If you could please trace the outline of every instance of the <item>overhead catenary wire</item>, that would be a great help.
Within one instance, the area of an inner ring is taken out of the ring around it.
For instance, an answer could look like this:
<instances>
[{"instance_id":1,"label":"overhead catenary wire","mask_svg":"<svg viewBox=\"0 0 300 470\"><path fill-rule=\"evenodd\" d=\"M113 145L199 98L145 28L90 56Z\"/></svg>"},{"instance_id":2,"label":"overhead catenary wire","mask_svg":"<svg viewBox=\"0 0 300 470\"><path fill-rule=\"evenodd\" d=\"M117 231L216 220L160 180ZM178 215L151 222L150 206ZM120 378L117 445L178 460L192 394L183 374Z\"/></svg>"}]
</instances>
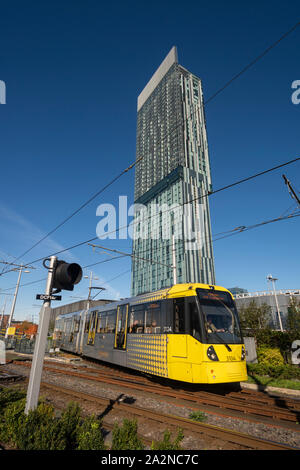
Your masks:
<instances>
[{"instance_id":1,"label":"overhead catenary wire","mask_svg":"<svg viewBox=\"0 0 300 470\"><path fill-rule=\"evenodd\" d=\"M202 107L203 107L214 99L218 95L248 70L256 63L260 60L269 52L294 31L300 24L298 21L294 26L284 33L284 34L250 62L239 72L235 75L206 100L202 103ZM65 219L39 240L32 246L23 253L12 260L15 261L22 258L52 234L73 217L106 189L124 174L130 170L144 158L140 156L136 161L118 175L109 183L96 193ZM176 127L177 127L183 123L179 123L170 132L170 133L174 131ZM189 116L191 117L195 111Z\"/></svg>"},{"instance_id":2,"label":"overhead catenary wire","mask_svg":"<svg viewBox=\"0 0 300 470\"><path fill-rule=\"evenodd\" d=\"M249 230L265 225L293 218L300 216L300 212L299 214L291 214L286 216L282 216L258 223L259 224L254 224L250 226L243 226L237 227L227 232L221 232L228 234L224 236L217 238L211 241L211 244L219 240L238 234L243 233ZM114 259L127 257L132 255L127 253L120 256L115 257L104 260L91 264L84 266L83 269L100 264L114 260ZM20 287L23 287L35 284L46 280L46 277L41 279L20 285ZM16 287L12 285L12 287L0 290L0 296L2 291L3 292L14 289ZM158 264L155 260L149 259L143 259L143 261L147 261L151 263ZM150 251L148 250L144 250L143 252ZM110 282L115 279L110 279L112 280L106 282ZM170 264L166 266L171 267ZM85 241L84 244L88 244ZM117 251L116 249L112 251ZM131 271L129 269L127 272Z\"/></svg>"},{"instance_id":3,"label":"overhead catenary wire","mask_svg":"<svg viewBox=\"0 0 300 470\"><path fill-rule=\"evenodd\" d=\"M296 162L300 160L300 157L297 157L289 161L273 167L250 176L229 184L220 188L179 204L172 209L180 208L189 203L193 202L231 188L249 181L258 177L266 174L288 165ZM96 236L68 247L46 256L41 257L32 261L27 264L34 264L42 260L51 256L54 256L79 247L92 242L99 239L97 236ZM128 224L106 233L106 236L116 233L130 226L140 222L141 221L136 222L132 221L132 222ZM148 216L146 220L156 217L163 213L170 212L167 210L156 214ZM0 276L7 273L11 271L10 270L0 273Z\"/></svg>"},{"instance_id":4,"label":"overhead catenary wire","mask_svg":"<svg viewBox=\"0 0 300 470\"><path fill-rule=\"evenodd\" d=\"M100 261L92 264L87 265L82 267L82 269L84 269L97 265L114 260L114 259L123 258L126 256L124 255L120 256L118 256ZM20 285L19 287L25 287L38 283L45 281L47 278L48 277L44 277L35 281L33 281L26 283ZM15 288L15 286L12 286L12 287L0 290L0 295L1 297L1 293L7 291L7 290L11 290ZM105 282L110 282L115 279L110 279L112 280L107 281Z\"/></svg>"},{"instance_id":5,"label":"overhead catenary wire","mask_svg":"<svg viewBox=\"0 0 300 470\"><path fill-rule=\"evenodd\" d=\"M52 234L73 217L112 184L124 174L130 170L144 158L140 156L136 161L114 178L111 182L106 185L100 190L90 198L71 214L32 246L19 256L13 259L13 262L23 257L27 254ZM300 24L298 21L295 25L287 31L277 40L273 43L253 60L246 65L240 72L236 74L204 102L202 104L202 108L211 101L220 93L249 69L282 41L296 29ZM176 128L183 123L179 123L176 127L172 129L169 133L173 132ZM1 274L6 272L8 272L4 270ZM191 117L195 111L189 116Z\"/></svg>"},{"instance_id":6,"label":"overhead catenary wire","mask_svg":"<svg viewBox=\"0 0 300 470\"><path fill-rule=\"evenodd\" d=\"M140 157L134 162L121 172L108 183L105 185L78 208L74 211L67 217L33 245L23 253L17 257L12 260L15 261L22 258L42 242L56 231L77 214L98 196L102 193L122 176L133 168L143 157ZM6 264L14 264L12 262ZM7 271L5 271L0 274L3 274Z\"/></svg>"},{"instance_id":7,"label":"overhead catenary wire","mask_svg":"<svg viewBox=\"0 0 300 470\"><path fill-rule=\"evenodd\" d=\"M290 219L295 218L300 216L300 210L299 213L293 214L294 210L292 213L286 216L282 215L278 217L266 220L253 225L245 226L239 226L227 231L218 233L214 236L223 235L222 237L214 238L210 241L206 242L206 246L210 246L217 241L220 240L231 237L231 236L242 233L255 228L273 223ZM153 251L149 248L136 252L139 254L137 255L148 253Z\"/></svg>"},{"instance_id":8,"label":"overhead catenary wire","mask_svg":"<svg viewBox=\"0 0 300 470\"><path fill-rule=\"evenodd\" d=\"M300 26L300 22L297 22L287 31L282 35L273 43L251 61L237 73L229 80L217 90L206 100L202 100L202 102L200 105L200 111L204 112L204 107L229 86L240 77L278 45L294 31ZM178 123L171 128L166 134L162 140L165 140L179 127L183 125L184 121L189 120L198 110L197 106L190 114L185 117L181 118Z\"/></svg>"},{"instance_id":9,"label":"overhead catenary wire","mask_svg":"<svg viewBox=\"0 0 300 470\"><path fill-rule=\"evenodd\" d=\"M207 99L204 103L204 105L205 105L212 100L220 93L232 83L242 75L261 59L269 52L274 48L288 36L298 27L300 26L299 20L296 24L282 35L280 38L273 43L260 54L253 60L246 65L240 72L235 75L223 86Z\"/></svg>"},{"instance_id":10,"label":"overhead catenary wire","mask_svg":"<svg viewBox=\"0 0 300 470\"><path fill-rule=\"evenodd\" d=\"M106 285L120 277L126 274L132 270L130 269L127 270L119 274L111 279L107 280L108 281L100 282L105 285ZM99 293L98 291L93 298L90 300L94 300L95 298Z\"/></svg>"},{"instance_id":11,"label":"overhead catenary wire","mask_svg":"<svg viewBox=\"0 0 300 470\"><path fill-rule=\"evenodd\" d=\"M119 250L111 249L104 247L100 245L96 245L88 243L90 246L104 249L112 252L122 254L120 255L128 256L132 258L136 258L141 261L144 261L161 265L169 268L173 268L173 266L168 264L157 261L154 261L154 260L141 257L140 257L136 255L124 252Z\"/></svg>"}]
</instances>

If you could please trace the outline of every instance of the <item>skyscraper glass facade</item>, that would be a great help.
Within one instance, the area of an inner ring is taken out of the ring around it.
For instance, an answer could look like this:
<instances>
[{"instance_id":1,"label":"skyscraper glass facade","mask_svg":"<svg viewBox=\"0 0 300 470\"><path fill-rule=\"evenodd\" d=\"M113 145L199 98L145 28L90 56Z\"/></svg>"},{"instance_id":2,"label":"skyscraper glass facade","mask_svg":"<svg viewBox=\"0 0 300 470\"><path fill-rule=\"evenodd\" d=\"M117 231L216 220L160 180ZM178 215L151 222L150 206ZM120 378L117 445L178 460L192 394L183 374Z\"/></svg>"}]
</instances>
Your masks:
<instances>
[{"instance_id":1,"label":"skyscraper glass facade","mask_svg":"<svg viewBox=\"0 0 300 470\"><path fill-rule=\"evenodd\" d=\"M137 207L135 214L132 269L132 296L170 286L175 282L199 282L214 284L215 280L208 198L203 196L211 190L211 182L201 80L178 64L175 46L155 73L138 98L137 134L136 153L137 159L143 158L136 164L135 183L135 203L142 205Z\"/></svg>"}]
</instances>

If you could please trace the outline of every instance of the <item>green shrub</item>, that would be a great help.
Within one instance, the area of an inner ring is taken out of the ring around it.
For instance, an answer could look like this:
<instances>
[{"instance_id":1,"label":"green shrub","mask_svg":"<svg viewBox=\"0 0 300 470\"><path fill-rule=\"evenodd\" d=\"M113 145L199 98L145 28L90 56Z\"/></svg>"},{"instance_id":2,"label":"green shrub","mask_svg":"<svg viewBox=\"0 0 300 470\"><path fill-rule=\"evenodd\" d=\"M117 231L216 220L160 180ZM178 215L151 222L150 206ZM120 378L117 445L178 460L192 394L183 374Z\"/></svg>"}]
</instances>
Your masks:
<instances>
[{"instance_id":1,"label":"green shrub","mask_svg":"<svg viewBox=\"0 0 300 470\"><path fill-rule=\"evenodd\" d=\"M277 348L260 347L257 349L257 353L258 363L261 364L272 366L279 366L284 364L284 360L279 349Z\"/></svg>"},{"instance_id":2,"label":"green shrub","mask_svg":"<svg viewBox=\"0 0 300 470\"><path fill-rule=\"evenodd\" d=\"M21 450L52 450L56 448L56 443L58 431L57 423L54 417L54 409L50 404L40 403L36 409L29 411L27 415L24 413L18 418L18 429L15 437L13 441L16 447Z\"/></svg>"},{"instance_id":3,"label":"green shrub","mask_svg":"<svg viewBox=\"0 0 300 470\"><path fill-rule=\"evenodd\" d=\"M274 348L278 348L283 356L285 362L288 363L290 355L291 350L291 346L294 340L299 339L299 331L284 331L284 332L267 329L259 329L257 330L248 330L244 332L244 336L254 336L256 341L257 348L263 347Z\"/></svg>"},{"instance_id":4,"label":"green shrub","mask_svg":"<svg viewBox=\"0 0 300 470\"><path fill-rule=\"evenodd\" d=\"M77 430L79 425L81 421L81 411L80 407L78 403L70 402L68 405L67 409L63 412L59 421L60 430L58 438L59 438L62 448L68 450L72 450L76 449L77 445Z\"/></svg>"},{"instance_id":5,"label":"green shrub","mask_svg":"<svg viewBox=\"0 0 300 470\"><path fill-rule=\"evenodd\" d=\"M168 430L165 431L162 441L153 441L151 446L151 450L182 450L182 448L180 444L184 437L182 429L179 429L176 437L172 443L171 438L171 432Z\"/></svg>"},{"instance_id":6,"label":"green shrub","mask_svg":"<svg viewBox=\"0 0 300 470\"><path fill-rule=\"evenodd\" d=\"M4 443L10 443L13 445L15 445L18 439L18 434L23 418L25 406L25 399L21 399L14 402L9 402L3 412L0 419L0 441Z\"/></svg>"},{"instance_id":7,"label":"green shrub","mask_svg":"<svg viewBox=\"0 0 300 470\"><path fill-rule=\"evenodd\" d=\"M190 413L189 418L195 421L202 422L206 421L207 420L207 416L203 412L199 411L194 412Z\"/></svg>"},{"instance_id":8,"label":"green shrub","mask_svg":"<svg viewBox=\"0 0 300 470\"><path fill-rule=\"evenodd\" d=\"M272 378L277 378L293 380L300 380L300 367L293 365L279 365L275 366L262 363L263 364L257 363L259 364L247 364L248 374L250 375L268 376Z\"/></svg>"},{"instance_id":9,"label":"green shrub","mask_svg":"<svg viewBox=\"0 0 300 470\"><path fill-rule=\"evenodd\" d=\"M101 421L93 415L86 418L77 428L77 439L78 445L77 450L104 450L105 448L101 425L102 425Z\"/></svg>"},{"instance_id":10,"label":"green shrub","mask_svg":"<svg viewBox=\"0 0 300 470\"><path fill-rule=\"evenodd\" d=\"M0 389L0 414L5 408L9 403L25 398L26 394L24 391L1 388Z\"/></svg>"},{"instance_id":11,"label":"green shrub","mask_svg":"<svg viewBox=\"0 0 300 470\"><path fill-rule=\"evenodd\" d=\"M17 400L13 402L9 402L13 398L13 394L7 398L2 395L2 403L6 398L6 406L2 411L0 418L0 441L8 444L20 450L59 450L76 449L77 445L77 437L76 433L80 418L80 410L79 405L71 403L63 413L60 418L55 417L54 408L50 405L43 402L39 403L36 409L30 411L26 414L24 414L26 399ZM14 398L19 398L16 394Z\"/></svg>"},{"instance_id":12,"label":"green shrub","mask_svg":"<svg viewBox=\"0 0 300 470\"><path fill-rule=\"evenodd\" d=\"M143 450L144 446L142 442L139 438L137 432L137 421L135 420L131 421L124 418L122 427L115 423L112 434L113 437L111 450Z\"/></svg>"}]
</instances>

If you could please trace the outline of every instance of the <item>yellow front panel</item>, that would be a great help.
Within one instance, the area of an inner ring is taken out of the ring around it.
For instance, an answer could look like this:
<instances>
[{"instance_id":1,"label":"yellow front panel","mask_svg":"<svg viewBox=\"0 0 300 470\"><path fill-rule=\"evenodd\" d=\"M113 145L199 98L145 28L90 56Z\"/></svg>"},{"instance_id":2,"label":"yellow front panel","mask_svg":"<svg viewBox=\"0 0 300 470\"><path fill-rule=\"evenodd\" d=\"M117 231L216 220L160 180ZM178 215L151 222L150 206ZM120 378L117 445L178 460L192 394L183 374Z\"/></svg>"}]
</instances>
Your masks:
<instances>
[{"instance_id":1,"label":"yellow front panel","mask_svg":"<svg viewBox=\"0 0 300 470\"><path fill-rule=\"evenodd\" d=\"M207 350L211 344L202 344L190 335L168 335L167 351L168 367L168 378L175 380L181 380L194 383L216 383L237 382L247 380L246 362L241 360L242 345L230 345L232 352L228 351L224 344L213 345L220 361L212 361L207 356ZM187 342L182 341L184 336Z\"/></svg>"}]
</instances>

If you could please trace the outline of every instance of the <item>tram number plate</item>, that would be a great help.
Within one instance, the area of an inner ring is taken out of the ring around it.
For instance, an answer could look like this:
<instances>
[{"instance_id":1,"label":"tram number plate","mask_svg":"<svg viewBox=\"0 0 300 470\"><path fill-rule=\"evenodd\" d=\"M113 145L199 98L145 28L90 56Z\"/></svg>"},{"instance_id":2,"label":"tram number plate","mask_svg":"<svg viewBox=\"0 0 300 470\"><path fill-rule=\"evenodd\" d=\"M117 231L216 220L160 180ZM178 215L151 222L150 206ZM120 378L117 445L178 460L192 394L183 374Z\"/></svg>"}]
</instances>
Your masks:
<instances>
[{"instance_id":1,"label":"tram number plate","mask_svg":"<svg viewBox=\"0 0 300 470\"><path fill-rule=\"evenodd\" d=\"M233 356L227 356L227 361L234 361L237 359Z\"/></svg>"}]
</instances>

